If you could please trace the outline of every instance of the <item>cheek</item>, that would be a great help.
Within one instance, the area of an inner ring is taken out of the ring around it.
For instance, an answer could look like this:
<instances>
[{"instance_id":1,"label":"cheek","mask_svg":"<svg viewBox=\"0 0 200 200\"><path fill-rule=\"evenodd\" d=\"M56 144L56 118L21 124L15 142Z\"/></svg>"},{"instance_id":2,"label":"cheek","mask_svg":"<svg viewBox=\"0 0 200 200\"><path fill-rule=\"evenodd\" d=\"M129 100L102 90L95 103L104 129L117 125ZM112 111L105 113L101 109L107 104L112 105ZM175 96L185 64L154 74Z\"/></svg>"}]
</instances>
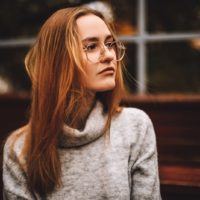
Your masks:
<instances>
[{"instance_id":1,"label":"cheek","mask_svg":"<svg viewBox=\"0 0 200 200\"><path fill-rule=\"evenodd\" d=\"M94 92L99 92L108 91L114 89L115 85L116 85L115 76L116 75L108 75L110 76L103 75L99 75L89 74L91 75L87 75L86 84L86 88Z\"/></svg>"},{"instance_id":2,"label":"cheek","mask_svg":"<svg viewBox=\"0 0 200 200\"><path fill-rule=\"evenodd\" d=\"M97 72L96 71L96 66L93 65L95 64L89 63L87 60L85 63L85 67L84 67L86 75L86 81L85 79L86 85L94 81L95 81Z\"/></svg>"},{"instance_id":3,"label":"cheek","mask_svg":"<svg viewBox=\"0 0 200 200\"><path fill-rule=\"evenodd\" d=\"M115 70L115 74L111 75L104 75L106 74L99 75L97 74L97 70L99 66L96 64L91 63L86 60L84 69L85 69L86 76L85 79L85 85L87 89L92 91L95 92L101 92L110 90L114 89L114 88L116 84L116 79L117 63L114 63L116 71Z\"/></svg>"},{"instance_id":4,"label":"cheek","mask_svg":"<svg viewBox=\"0 0 200 200\"><path fill-rule=\"evenodd\" d=\"M88 61L87 57L86 56L85 54L83 57L84 65L84 69L88 76L89 76L89 75L94 73L97 67L95 66L96 65Z\"/></svg>"}]
</instances>

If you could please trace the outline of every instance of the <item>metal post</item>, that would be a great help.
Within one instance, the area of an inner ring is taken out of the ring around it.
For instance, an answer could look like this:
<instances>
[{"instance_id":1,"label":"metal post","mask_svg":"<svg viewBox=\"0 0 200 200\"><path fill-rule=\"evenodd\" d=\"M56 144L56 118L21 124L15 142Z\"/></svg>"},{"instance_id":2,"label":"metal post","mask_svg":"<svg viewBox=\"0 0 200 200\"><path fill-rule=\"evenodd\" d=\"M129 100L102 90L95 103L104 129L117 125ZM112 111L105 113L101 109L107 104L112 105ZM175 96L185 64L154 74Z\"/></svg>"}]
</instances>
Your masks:
<instances>
[{"instance_id":1,"label":"metal post","mask_svg":"<svg viewBox=\"0 0 200 200\"><path fill-rule=\"evenodd\" d=\"M137 19L138 31L139 39L137 43L138 47L137 54L137 71L138 89L138 93L141 94L145 93L147 89L146 86L146 52L145 35L146 35L145 28L146 24L145 13L145 0L138 0L138 14Z\"/></svg>"}]
</instances>

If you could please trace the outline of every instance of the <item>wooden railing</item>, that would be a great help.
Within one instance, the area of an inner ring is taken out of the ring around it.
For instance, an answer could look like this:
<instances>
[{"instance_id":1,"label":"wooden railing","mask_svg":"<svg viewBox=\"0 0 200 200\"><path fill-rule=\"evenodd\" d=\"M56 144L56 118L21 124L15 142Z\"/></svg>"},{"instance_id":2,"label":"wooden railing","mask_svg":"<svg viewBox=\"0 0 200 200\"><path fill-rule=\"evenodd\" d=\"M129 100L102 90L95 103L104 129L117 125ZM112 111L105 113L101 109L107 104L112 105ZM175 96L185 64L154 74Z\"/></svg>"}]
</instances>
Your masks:
<instances>
[{"instance_id":1,"label":"wooden railing","mask_svg":"<svg viewBox=\"0 0 200 200\"><path fill-rule=\"evenodd\" d=\"M122 104L127 106L140 108L148 114L152 120L156 131L159 160L159 168L161 184L161 191L163 200L175 200L179 199L184 200L195 200L200 199L200 95L193 95L189 96L179 95L167 95L145 96L135 96L131 95L124 98ZM9 132L27 123L30 101L29 95L0 95L0 139L1 151L3 143ZM0 156L1 167L2 165L2 150ZM0 183L0 189L2 189L2 182Z\"/></svg>"}]
</instances>

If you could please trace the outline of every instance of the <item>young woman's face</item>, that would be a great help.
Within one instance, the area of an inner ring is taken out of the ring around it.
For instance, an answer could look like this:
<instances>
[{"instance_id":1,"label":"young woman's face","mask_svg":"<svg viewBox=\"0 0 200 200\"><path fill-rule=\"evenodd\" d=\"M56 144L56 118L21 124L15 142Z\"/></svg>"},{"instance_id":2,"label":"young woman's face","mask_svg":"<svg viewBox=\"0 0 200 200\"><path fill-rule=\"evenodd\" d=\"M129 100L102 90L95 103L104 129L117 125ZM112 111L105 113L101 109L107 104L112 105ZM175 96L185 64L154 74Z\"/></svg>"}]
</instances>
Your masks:
<instances>
[{"instance_id":1,"label":"young woman's face","mask_svg":"<svg viewBox=\"0 0 200 200\"><path fill-rule=\"evenodd\" d=\"M116 53L113 47L113 43L114 39L111 34L107 26L101 18L92 14L88 14L77 19L78 32L79 32L82 43L82 51L85 65L84 67L86 74L86 88L94 92L99 92L111 90L115 87L115 78L117 65L116 60Z\"/></svg>"}]
</instances>

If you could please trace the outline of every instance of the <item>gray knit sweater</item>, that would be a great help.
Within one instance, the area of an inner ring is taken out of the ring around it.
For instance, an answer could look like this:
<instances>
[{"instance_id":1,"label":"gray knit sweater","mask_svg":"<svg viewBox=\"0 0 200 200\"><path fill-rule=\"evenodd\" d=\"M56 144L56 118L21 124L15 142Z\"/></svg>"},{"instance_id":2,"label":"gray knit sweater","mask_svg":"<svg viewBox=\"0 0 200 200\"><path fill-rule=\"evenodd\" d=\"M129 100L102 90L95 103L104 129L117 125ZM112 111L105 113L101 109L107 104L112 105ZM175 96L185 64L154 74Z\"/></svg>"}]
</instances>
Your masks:
<instances>
[{"instance_id":1,"label":"gray knit sweater","mask_svg":"<svg viewBox=\"0 0 200 200\"><path fill-rule=\"evenodd\" d=\"M156 200L160 199L160 194L158 172L156 142L154 130L150 119L143 111L133 108L124 108L121 113L112 118L110 133L110 143L107 144L103 135L103 130L106 119L106 115L104 115L101 103L98 102L88 117L84 130L75 130L65 125L64 124L63 133L59 139L59 146L58 150L62 167L62 187L57 188L45 197L41 197L37 195L37 199L60 200L138 200ZM15 156L11 156L10 152L12 141L15 136L20 131L15 131L8 139L4 148L3 171L4 199L34 199L27 188L26 172L19 166L19 156L23 146L25 133L20 134L13 147Z\"/></svg>"}]
</instances>

